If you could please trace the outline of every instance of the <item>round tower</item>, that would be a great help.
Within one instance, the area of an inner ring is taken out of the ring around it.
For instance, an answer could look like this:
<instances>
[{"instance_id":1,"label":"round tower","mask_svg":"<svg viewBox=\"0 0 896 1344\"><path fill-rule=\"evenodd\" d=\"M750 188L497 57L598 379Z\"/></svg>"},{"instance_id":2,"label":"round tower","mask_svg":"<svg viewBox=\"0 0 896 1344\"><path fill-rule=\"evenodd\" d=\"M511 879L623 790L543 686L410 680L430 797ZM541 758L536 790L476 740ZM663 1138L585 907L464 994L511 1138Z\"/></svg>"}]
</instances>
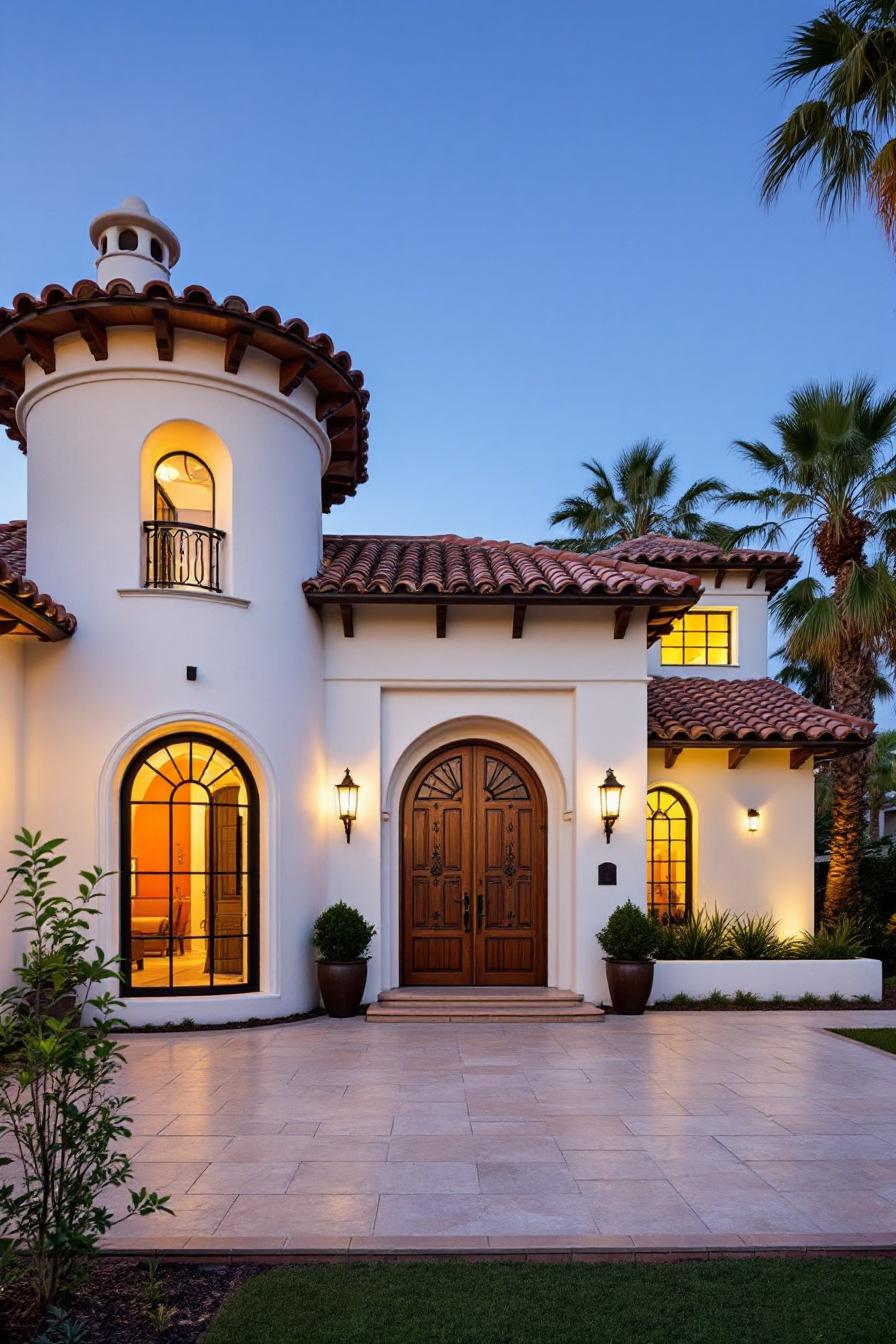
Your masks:
<instances>
[{"instance_id":1,"label":"round tower","mask_svg":"<svg viewBox=\"0 0 896 1344\"><path fill-rule=\"evenodd\" d=\"M177 237L136 197L91 222L99 280L46 286L39 296L19 295L0 315L0 421L28 454L28 568L79 620L71 641L28 648L28 691L24 725L25 817L29 824L69 838L73 867L95 862L121 875L108 885L98 943L122 956L128 1017L135 1022L192 1019L204 1023L298 1011L317 1001L308 933L323 900L323 841L332 808L324 751L323 642L320 621L302 598L301 586L320 566L322 514L366 480L367 393L350 357L304 323L231 295L219 301L198 285L173 293L168 276L180 253ZM153 827L163 805L172 819L168 831Z\"/></svg>"},{"instance_id":2,"label":"round tower","mask_svg":"<svg viewBox=\"0 0 896 1344\"><path fill-rule=\"evenodd\" d=\"M180 256L180 244L174 232L160 220L153 217L146 202L138 196L126 196L116 209L104 212L93 219L89 228L90 240L97 249L96 268L98 283L105 288L113 280L128 280L138 292L153 280L167 281Z\"/></svg>"}]
</instances>

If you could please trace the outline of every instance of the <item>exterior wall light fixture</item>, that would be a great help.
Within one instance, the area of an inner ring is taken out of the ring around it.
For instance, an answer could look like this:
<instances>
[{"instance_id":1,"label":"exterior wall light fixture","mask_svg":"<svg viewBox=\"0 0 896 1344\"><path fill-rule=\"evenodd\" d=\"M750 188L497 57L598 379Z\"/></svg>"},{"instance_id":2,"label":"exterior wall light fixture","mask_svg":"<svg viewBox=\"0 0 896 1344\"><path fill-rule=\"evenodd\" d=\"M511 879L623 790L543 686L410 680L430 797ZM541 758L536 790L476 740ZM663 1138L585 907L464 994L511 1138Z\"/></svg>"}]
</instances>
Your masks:
<instances>
[{"instance_id":1,"label":"exterior wall light fixture","mask_svg":"<svg viewBox=\"0 0 896 1344\"><path fill-rule=\"evenodd\" d=\"M756 809L751 807L747 812L747 828L749 833L756 833L759 828L760 813Z\"/></svg>"},{"instance_id":2,"label":"exterior wall light fixture","mask_svg":"<svg viewBox=\"0 0 896 1344\"><path fill-rule=\"evenodd\" d=\"M615 822L619 819L621 804L621 797L624 787L615 776L613 769L608 768L604 782L598 788L600 803L600 810L608 845Z\"/></svg>"},{"instance_id":3,"label":"exterior wall light fixture","mask_svg":"<svg viewBox=\"0 0 896 1344\"><path fill-rule=\"evenodd\" d=\"M349 769L347 767L343 780L335 785L338 802L338 815L344 826L347 843L350 843L352 823L357 819L359 787L352 779Z\"/></svg>"}]
</instances>

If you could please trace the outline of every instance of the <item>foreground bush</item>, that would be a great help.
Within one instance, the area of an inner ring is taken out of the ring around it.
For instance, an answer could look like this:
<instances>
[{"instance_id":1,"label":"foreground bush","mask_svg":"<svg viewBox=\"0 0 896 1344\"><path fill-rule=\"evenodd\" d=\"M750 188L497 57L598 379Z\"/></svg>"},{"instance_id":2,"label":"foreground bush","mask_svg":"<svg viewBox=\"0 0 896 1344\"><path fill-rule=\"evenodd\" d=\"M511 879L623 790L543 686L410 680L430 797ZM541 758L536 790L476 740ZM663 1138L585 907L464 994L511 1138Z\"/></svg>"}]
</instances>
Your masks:
<instances>
[{"instance_id":1,"label":"foreground bush","mask_svg":"<svg viewBox=\"0 0 896 1344\"><path fill-rule=\"evenodd\" d=\"M710 960L733 959L755 960L808 959L854 959L865 955L869 934L862 923L844 916L833 925L820 927L816 933L806 932L796 938L781 938L777 932L777 924L772 915L734 916L730 911L714 909L712 914L700 909L683 922L659 925L657 958L665 960Z\"/></svg>"},{"instance_id":2,"label":"foreground bush","mask_svg":"<svg viewBox=\"0 0 896 1344\"><path fill-rule=\"evenodd\" d=\"M159 1210L167 1211L167 1198L144 1190L130 1190L126 1212L117 1220L101 1202L106 1189L126 1186L132 1174L131 1162L115 1145L130 1134L126 1105L132 1098L115 1095L113 1088L126 1053L112 1033L125 1024L116 1014L122 1002L99 986L118 977L117 958L106 959L90 938L90 920L98 914L98 885L106 875L98 868L81 872L77 898L70 899L55 890L53 872L64 860L59 839L46 840L24 829L16 836L15 865L9 869L17 912L15 931L30 940L15 973L17 983L0 995L0 1046L7 1069L0 1078L0 1140L11 1141L19 1169L17 1185L0 1185L0 1223L17 1251L16 1268L30 1283L36 1305L42 1314L72 1286L99 1239L117 1221ZM93 1021L82 1026L82 1010L88 1008Z\"/></svg>"}]
</instances>

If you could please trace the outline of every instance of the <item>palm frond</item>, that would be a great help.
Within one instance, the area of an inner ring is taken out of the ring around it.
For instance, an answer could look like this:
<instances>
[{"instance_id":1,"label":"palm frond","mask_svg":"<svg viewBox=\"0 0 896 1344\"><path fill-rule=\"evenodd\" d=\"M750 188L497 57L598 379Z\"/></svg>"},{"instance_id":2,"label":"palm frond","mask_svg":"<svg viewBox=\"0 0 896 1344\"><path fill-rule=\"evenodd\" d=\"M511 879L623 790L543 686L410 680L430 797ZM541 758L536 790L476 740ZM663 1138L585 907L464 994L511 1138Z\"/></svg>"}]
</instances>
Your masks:
<instances>
[{"instance_id":1,"label":"palm frond","mask_svg":"<svg viewBox=\"0 0 896 1344\"><path fill-rule=\"evenodd\" d=\"M786 649L789 657L795 661L816 662L828 667L834 664L841 646L843 630L841 619L833 595L824 594L814 602L788 634Z\"/></svg>"}]
</instances>

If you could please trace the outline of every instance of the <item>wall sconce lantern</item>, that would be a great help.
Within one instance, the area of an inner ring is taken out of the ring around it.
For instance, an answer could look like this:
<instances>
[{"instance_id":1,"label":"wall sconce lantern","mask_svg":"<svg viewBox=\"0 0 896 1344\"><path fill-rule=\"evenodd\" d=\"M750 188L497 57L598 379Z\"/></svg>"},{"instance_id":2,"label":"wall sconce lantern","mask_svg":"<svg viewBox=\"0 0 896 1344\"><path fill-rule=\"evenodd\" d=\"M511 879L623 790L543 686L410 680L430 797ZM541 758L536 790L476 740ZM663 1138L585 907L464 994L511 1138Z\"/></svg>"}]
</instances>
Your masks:
<instances>
[{"instance_id":1,"label":"wall sconce lantern","mask_svg":"<svg viewBox=\"0 0 896 1344\"><path fill-rule=\"evenodd\" d=\"M613 828L620 815L621 795L624 787L617 779L612 768L607 770L604 782L599 787L600 809L607 841L609 845Z\"/></svg>"},{"instance_id":2,"label":"wall sconce lantern","mask_svg":"<svg viewBox=\"0 0 896 1344\"><path fill-rule=\"evenodd\" d=\"M760 813L754 808L750 808L747 812L747 828L749 833L756 833L759 828Z\"/></svg>"},{"instance_id":3,"label":"wall sconce lantern","mask_svg":"<svg viewBox=\"0 0 896 1344\"><path fill-rule=\"evenodd\" d=\"M350 843L352 823L357 817L359 786L353 780L347 767L343 780L335 785L338 802L338 815L344 826L347 843Z\"/></svg>"}]
</instances>

